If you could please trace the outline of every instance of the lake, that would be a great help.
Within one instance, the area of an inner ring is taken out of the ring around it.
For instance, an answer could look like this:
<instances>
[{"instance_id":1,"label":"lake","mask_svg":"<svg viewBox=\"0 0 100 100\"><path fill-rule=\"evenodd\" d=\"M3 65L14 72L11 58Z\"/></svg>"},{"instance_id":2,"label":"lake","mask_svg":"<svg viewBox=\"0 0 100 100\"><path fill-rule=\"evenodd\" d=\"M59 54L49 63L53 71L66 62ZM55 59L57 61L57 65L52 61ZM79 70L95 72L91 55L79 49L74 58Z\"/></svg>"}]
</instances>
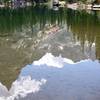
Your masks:
<instances>
[{"instance_id":1,"label":"lake","mask_svg":"<svg viewBox=\"0 0 100 100\"><path fill-rule=\"evenodd\" d=\"M29 64L36 60L40 59L43 55L49 52L56 56L60 56L68 58L74 61L75 62L80 61L84 59L100 60L100 11L89 11L81 10L77 11L65 8L58 8L50 9L49 7L41 5L41 6L30 7L22 8L15 9L5 8L0 9L0 81L9 88L12 82L17 78L19 74L21 69L27 64Z\"/></svg>"}]
</instances>

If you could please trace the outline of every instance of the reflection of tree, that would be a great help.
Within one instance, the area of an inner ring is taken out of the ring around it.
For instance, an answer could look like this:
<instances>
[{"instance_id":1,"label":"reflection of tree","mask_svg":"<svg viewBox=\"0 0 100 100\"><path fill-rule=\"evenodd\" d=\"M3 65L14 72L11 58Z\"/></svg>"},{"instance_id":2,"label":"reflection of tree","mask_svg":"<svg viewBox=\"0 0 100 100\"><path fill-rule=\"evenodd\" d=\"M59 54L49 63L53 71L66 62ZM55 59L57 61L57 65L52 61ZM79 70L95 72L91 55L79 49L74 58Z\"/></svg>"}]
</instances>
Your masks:
<instances>
[{"instance_id":1,"label":"reflection of tree","mask_svg":"<svg viewBox=\"0 0 100 100\"><path fill-rule=\"evenodd\" d=\"M50 10L45 6L37 6L33 8L32 7L28 8L24 9L26 8L13 9L15 10L9 9L4 9L0 10L0 35L4 36L2 35L5 35L3 34L10 35L16 30L21 30L23 26L29 26L31 27L37 24L39 25L40 29L42 29L48 22L51 23L55 24L57 19L60 24L62 22L63 14L62 15L63 11L62 9L58 12L57 12Z\"/></svg>"},{"instance_id":2,"label":"reflection of tree","mask_svg":"<svg viewBox=\"0 0 100 100\"><path fill-rule=\"evenodd\" d=\"M75 11L68 9L67 10L64 8L60 8L59 11L54 11L47 8L49 7L43 6L37 6L35 7L24 8L14 9L1 9L0 12L0 36L3 37L8 36L12 36L17 30L17 34L20 35L20 32L23 32L23 27L25 31L25 29L29 29L28 30L30 29L30 33L29 31L28 34L35 35L36 31L36 27L38 31L39 30L42 30L45 26L47 24L58 24L62 26L62 25L66 23L67 25L68 30L70 29L72 31L74 38L76 38L80 41L84 51L84 44L86 40L90 43L90 49L93 42L95 42L96 46L96 54L97 58L100 58L100 51L99 53L100 45L99 47L100 41L99 43L100 37L100 28L99 30L100 23L100 19L98 19L98 12L94 12L91 14L89 14L84 11Z\"/></svg>"},{"instance_id":3,"label":"reflection of tree","mask_svg":"<svg viewBox=\"0 0 100 100\"><path fill-rule=\"evenodd\" d=\"M92 43L95 42L96 48L96 56L99 60L100 58L100 50L99 52L100 48L100 44L99 46L100 42L99 43L100 39L100 27L99 29L100 23L100 21L97 17L95 12L93 15L88 14L84 11L78 12L80 11L72 11L73 14L74 12L74 16L72 15L71 19L71 23L70 23L71 25L70 26L73 33L76 38L80 41L83 48L83 52L84 50L85 41L88 41L89 43L90 48L91 50Z\"/></svg>"}]
</instances>

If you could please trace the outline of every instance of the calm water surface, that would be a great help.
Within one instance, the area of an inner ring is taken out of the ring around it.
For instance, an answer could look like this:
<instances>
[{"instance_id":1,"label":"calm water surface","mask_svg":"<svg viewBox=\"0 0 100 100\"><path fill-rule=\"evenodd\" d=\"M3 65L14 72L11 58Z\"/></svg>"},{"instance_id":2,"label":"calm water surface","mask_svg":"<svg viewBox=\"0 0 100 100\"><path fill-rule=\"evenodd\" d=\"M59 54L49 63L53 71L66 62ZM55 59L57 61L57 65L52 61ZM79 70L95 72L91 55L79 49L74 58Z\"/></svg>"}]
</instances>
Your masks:
<instances>
[{"instance_id":1,"label":"calm water surface","mask_svg":"<svg viewBox=\"0 0 100 100\"><path fill-rule=\"evenodd\" d=\"M0 81L8 87L10 86L13 81L17 78L21 68L25 65L30 63L34 60L36 60L42 57L46 52L50 52L54 55L58 55L60 54L64 57L71 59L74 61L80 61L80 60L89 58L93 60L97 59L100 60L100 11L76 11L69 9L65 8L61 8L57 11L47 8L49 7L43 6L37 6L35 7L14 9L10 9L4 8L6 9L0 9Z\"/></svg>"}]
</instances>

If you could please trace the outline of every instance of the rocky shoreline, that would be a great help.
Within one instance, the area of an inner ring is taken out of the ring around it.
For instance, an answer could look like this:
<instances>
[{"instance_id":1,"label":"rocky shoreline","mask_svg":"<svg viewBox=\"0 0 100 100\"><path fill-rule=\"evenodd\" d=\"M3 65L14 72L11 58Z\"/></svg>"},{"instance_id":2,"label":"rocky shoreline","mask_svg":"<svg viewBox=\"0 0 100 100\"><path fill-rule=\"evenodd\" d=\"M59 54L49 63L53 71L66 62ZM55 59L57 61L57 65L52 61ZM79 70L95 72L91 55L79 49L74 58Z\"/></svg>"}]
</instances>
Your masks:
<instances>
[{"instance_id":1,"label":"rocky shoreline","mask_svg":"<svg viewBox=\"0 0 100 100\"><path fill-rule=\"evenodd\" d=\"M69 4L71 3L67 3L64 1L59 1L58 4L60 4L56 7L65 7L75 10L84 10L82 9L89 10L100 10L100 4L91 4L93 3L86 4L81 2L75 3L73 3ZM31 3L33 2L26 2L23 0L19 0L21 1L18 1L14 2L16 1L12 2L2 3L0 4L0 8L7 8L5 7L13 8L17 8L22 7L23 8L27 6L34 6L37 4L35 2ZM48 1L46 4L48 5ZM43 5L46 3L42 3ZM41 4L40 2L39 4ZM49 1L49 3L50 3L50 2Z\"/></svg>"}]
</instances>

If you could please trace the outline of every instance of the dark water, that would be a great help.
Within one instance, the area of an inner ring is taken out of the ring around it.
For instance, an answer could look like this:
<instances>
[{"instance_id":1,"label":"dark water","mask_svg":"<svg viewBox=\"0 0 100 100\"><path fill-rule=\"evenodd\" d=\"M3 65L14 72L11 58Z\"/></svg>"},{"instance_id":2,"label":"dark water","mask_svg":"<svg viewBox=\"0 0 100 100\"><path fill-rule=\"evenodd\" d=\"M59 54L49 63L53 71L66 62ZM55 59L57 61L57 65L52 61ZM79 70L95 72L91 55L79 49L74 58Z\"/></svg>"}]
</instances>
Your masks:
<instances>
[{"instance_id":1,"label":"dark water","mask_svg":"<svg viewBox=\"0 0 100 100\"><path fill-rule=\"evenodd\" d=\"M70 9L64 8L59 8L58 12L45 6L37 6L33 8L33 7L14 9L10 9L6 8L4 9L0 9L0 80L1 82L9 87L11 84L17 77L19 73L21 68L25 65L30 63L34 60L41 58L46 52L50 52L54 54L54 55L58 55L60 54L64 57L71 59L74 61L80 61L80 60L89 58L93 60L97 59L100 60L100 11L75 11Z\"/></svg>"}]
</instances>

